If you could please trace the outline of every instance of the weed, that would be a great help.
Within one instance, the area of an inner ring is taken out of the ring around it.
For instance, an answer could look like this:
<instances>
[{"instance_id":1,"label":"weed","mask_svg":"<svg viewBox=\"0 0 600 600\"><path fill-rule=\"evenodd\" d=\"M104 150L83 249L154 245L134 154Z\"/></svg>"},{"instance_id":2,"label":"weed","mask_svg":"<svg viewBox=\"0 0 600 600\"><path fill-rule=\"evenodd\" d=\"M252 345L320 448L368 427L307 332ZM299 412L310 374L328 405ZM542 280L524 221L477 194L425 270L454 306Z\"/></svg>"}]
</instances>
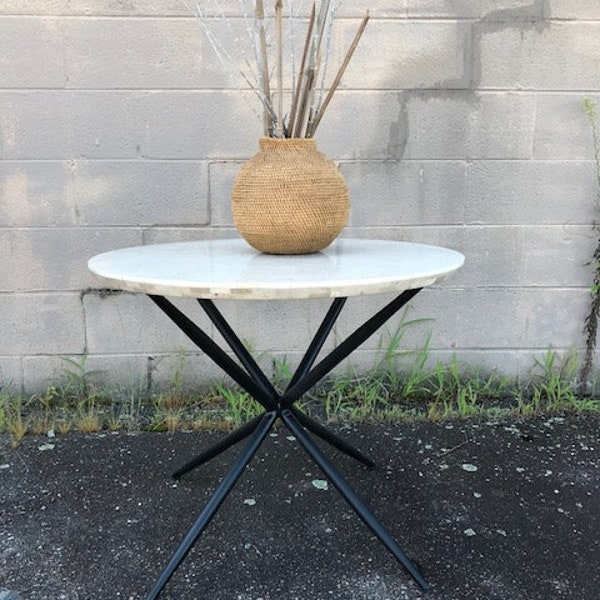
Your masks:
<instances>
[{"instance_id":1,"label":"weed","mask_svg":"<svg viewBox=\"0 0 600 600\"><path fill-rule=\"evenodd\" d=\"M293 376L292 368L288 361L286 356L280 357L282 358L277 357L273 359L273 385L275 389L282 393Z\"/></svg>"},{"instance_id":2,"label":"weed","mask_svg":"<svg viewBox=\"0 0 600 600\"><path fill-rule=\"evenodd\" d=\"M349 375L341 376L331 382L327 387L323 388L321 398L324 405L325 415L328 420L346 419L355 420L363 420L376 417L388 403L389 399L388 388L383 377L377 372L365 376Z\"/></svg>"},{"instance_id":3,"label":"weed","mask_svg":"<svg viewBox=\"0 0 600 600\"><path fill-rule=\"evenodd\" d=\"M99 415L91 412L87 412L80 415L76 421L74 425L77 430L83 433L95 433L101 431L103 427L102 422Z\"/></svg>"},{"instance_id":4,"label":"weed","mask_svg":"<svg viewBox=\"0 0 600 600\"><path fill-rule=\"evenodd\" d=\"M426 364L429 359L429 350L431 335L429 334L426 339L424 345L413 354L414 358L413 363L409 368L402 383L402 394L405 399L417 399L422 397L429 393L427 382L431 375L426 370Z\"/></svg>"},{"instance_id":5,"label":"weed","mask_svg":"<svg viewBox=\"0 0 600 600\"><path fill-rule=\"evenodd\" d=\"M23 412L22 400L20 396L17 396L11 399L5 399L4 406L5 430L12 436L13 442L12 441L13 447L17 447L21 440L28 432L28 427L24 419Z\"/></svg>"},{"instance_id":6,"label":"weed","mask_svg":"<svg viewBox=\"0 0 600 600\"><path fill-rule=\"evenodd\" d=\"M70 421L62 421L55 424L55 432L61 435L65 435L71 431L72 430L72 426Z\"/></svg>"},{"instance_id":7,"label":"weed","mask_svg":"<svg viewBox=\"0 0 600 600\"><path fill-rule=\"evenodd\" d=\"M175 369L173 373L173 391L176 396L181 392L183 377L183 372L187 356L185 350L179 350L177 357L177 361Z\"/></svg>"},{"instance_id":8,"label":"weed","mask_svg":"<svg viewBox=\"0 0 600 600\"><path fill-rule=\"evenodd\" d=\"M225 399L227 406L227 418L235 428L239 426L263 412L263 407L246 392L235 388L228 388L223 385L218 385L217 390L221 397Z\"/></svg>"},{"instance_id":9,"label":"weed","mask_svg":"<svg viewBox=\"0 0 600 600\"><path fill-rule=\"evenodd\" d=\"M61 390L64 395L69 395L81 398L91 394L96 395L96 390L92 379L103 372L99 370L88 370L86 367L88 357L85 355L79 360L74 359L67 357L62 357L62 359L68 366L64 370L67 381Z\"/></svg>"},{"instance_id":10,"label":"weed","mask_svg":"<svg viewBox=\"0 0 600 600\"><path fill-rule=\"evenodd\" d=\"M525 416L569 412L600 411L600 400L578 397L575 388L577 355L574 351L561 354L551 349L535 360L526 383L518 389L510 378L481 372L462 365L455 355L448 363L439 362L430 368L429 336L422 347L410 353L401 349L399 342L401 332L387 338L391 347L383 350L374 370L365 374L353 372L335 376L321 385L317 392L305 395L296 406L305 412L315 412L330 421L368 421L387 422L481 417L494 418L510 415ZM84 361L75 361L76 368L69 362L71 374L64 385L49 386L47 390L25 401L19 396L3 392L0 396L0 431L11 434L15 445L28 433L43 435L52 429L61 434L74 429L85 432L95 432L103 428L135 430L172 431L185 429L202 430L228 430L239 426L264 411L263 407L242 389L221 384L197 394L182 394L183 381L181 373L184 355L180 354L170 391L153 398L145 399L133 391L107 405L108 395L91 382ZM274 380L284 388L293 371L285 358L273 362ZM405 369L397 362L400 357Z\"/></svg>"},{"instance_id":11,"label":"weed","mask_svg":"<svg viewBox=\"0 0 600 600\"><path fill-rule=\"evenodd\" d=\"M100 431L103 426L103 421L96 405L95 397L93 394L91 397L81 399L78 406L77 414L74 421L74 425L76 429L83 433L92 433Z\"/></svg>"},{"instance_id":12,"label":"weed","mask_svg":"<svg viewBox=\"0 0 600 600\"><path fill-rule=\"evenodd\" d=\"M181 412L176 410L168 410L164 416L164 423L166 428L168 432L173 432L181 428L183 421Z\"/></svg>"},{"instance_id":13,"label":"weed","mask_svg":"<svg viewBox=\"0 0 600 600\"><path fill-rule=\"evenodd\" d=\"M524 391L519 394L517 408L517 412L526 416L535 415L543 413L552 413L579 410L582 405L575 392L575 375L577 367L577 355L575 351L567 352L562 358L554 349L548 349L542 359L535 359L530 376L530 380Z\"/></svg>"},{"instance_id":14,"label":"weed","mask_svg":"<svg viewBox=\"0 0 600 600\"><path fill-rule=\"evenodd\" d=\"M409 307L404 310L401 316L399 324L392 333L388 332L381 336L378 345L378 352L381 357L376 361L375 371L380 371L385 373L388 385L394 390L398 389L401 384L399 363L406 357L415 356L415 363L414 367L422 370L429 355L429 343L430 335L427 336L424 351L415 353L413 350L404 348L403 343L407 330L412 327L431 321L432 319L424 318L408 320Z\"/></svg>"},{"instance_id":15,"label":"weed","mask_svg":"<svg viewBox=\"0 0 600 600\"><path fill-rule=\"evenodd\" d=\"M9 400L8 395L4 393L0 393L0 431L4 430L6 426L6 406L8 406Z\"/></svg>"},{"instance_id":16,"label":"weed","mask_svg":"<svg viewBox=\"0 0 600 600\"><path fill-rule=\"evenodd\" d=\"M109 418L111 430L117 430L122 428L128 431L132 431L138 428L141 409L141 401L138 395L134 392L130 391L127 396L127 399L121 403L120 410L117 415L113 410L113 414Z\"/></svg>"}]
</instances>

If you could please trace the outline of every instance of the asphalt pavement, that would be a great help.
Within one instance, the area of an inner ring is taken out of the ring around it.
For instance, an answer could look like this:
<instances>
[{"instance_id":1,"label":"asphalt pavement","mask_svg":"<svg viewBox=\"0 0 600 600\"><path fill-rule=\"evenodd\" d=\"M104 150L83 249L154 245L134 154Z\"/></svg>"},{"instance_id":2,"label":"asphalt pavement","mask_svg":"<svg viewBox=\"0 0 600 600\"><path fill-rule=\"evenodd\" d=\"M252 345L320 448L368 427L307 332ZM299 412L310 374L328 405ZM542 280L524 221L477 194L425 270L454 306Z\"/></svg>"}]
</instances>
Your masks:
<instances>
[{"instance_id":1,"label":"asphalt pavement","mask_svg":"<svg viewBox=\"0 0 600 600\"><path fill-rule=\"evenodd\" d=\"M600 416L552 416L520 421L463 421L386 425L337 425L335 431L374 459L378 468L370 470L326 445L320 444L358 494L373 510L433 586L424 593L355 514L284 427L269 436L234 489L160 597L165 600L417 600L597 600L600 596ZM223 437L223 433L73 434L48 438L28 437L14 450L8 437L0 437L0 600L142 600L236 456L244 449L242 443L175 482L169 475L182 464Z\"/></svg>"}]
</instances>

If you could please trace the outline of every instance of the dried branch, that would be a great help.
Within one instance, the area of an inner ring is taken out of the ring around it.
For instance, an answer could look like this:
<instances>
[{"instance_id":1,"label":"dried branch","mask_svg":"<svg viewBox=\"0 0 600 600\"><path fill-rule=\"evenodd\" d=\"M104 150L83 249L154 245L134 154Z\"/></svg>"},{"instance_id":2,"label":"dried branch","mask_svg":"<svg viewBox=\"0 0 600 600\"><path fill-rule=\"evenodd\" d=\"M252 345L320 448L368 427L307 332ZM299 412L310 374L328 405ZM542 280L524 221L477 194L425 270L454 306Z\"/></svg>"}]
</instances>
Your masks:
<instances>
[{"instance_id":1,"label":"dried branch","mask_svg":"<svg viewBox=\"0 0 600 600\"><path fill-rule=\"evenodd\" d=\"M315 103L311 111L311 115L318 112L322 104L327 76L330 56L330 49L331 45L333 24L340 2L336 2L330 9L328 19L327 32L325 42L325 48L323 64L319 69L319 80L320 80L318 96L315 97Z\"/></svg>"},{"instance_id":2,"label":"dried branch","mask_svg":"<svg viewBox=\"0 0 600 600\"><path fill-rule=\"evenodd\" d=\"M276 137L280 138L284 137L283 132L283 58L282 21L282 0L276 0L275 11L276 9L276 26L277 48L277 71L278 93L278 105L276 129Z\"/></svg>"},{"instance_id":3,"label":"dried branch","mask_svg":"<svg viewBox=\"0 0 600 600\"><path fill-rule=\"evenodd\" d=\"M215 55L218 59L232 76L236 76L241 75L242 78L259 99L263 106L267 106L268 102L266 100L256 88L251 79L243 70L236 70L235 67L237 61L222 43L216 37L207 24L209 17L198 4L196 9L200 25ZM248 67L250 75L254 78L254 81L258 81L251 67L246 58L246 64ZM259 119L261 114L252 106L253 111ZM219 16L221 20L225 16Z\"/></svg>"},{"instance_id":4,"label":"dried branch","mask_svg":"<svg viewBox=\"0 0 600 600\"><path fill-rule=\"evenodd\" d=\"M329 91L319 111L316 115L313 121L309 124L310 128L307 132L306 137L312 137L314 134L334 94L338 87L355 50L362 35L369 19L368 10L355 36L343 62Z\"/></svg>"},{"instance_id":5,"label":"dried branch","mask_svg":"<svg viewBox=\"0 0 600 600\"><path fill-rule=\"evenodd\" d=\"M287 0L289 12L289 39L291 51L292 67L290 76L291 100L289 120L284 111L284 89L287 84L284 78L284 0L274 0L274 22L275 32L273 41L269 34L271 15L265 15L265 0L238 0L242 11L243 21L253 50L256 67L251 66L237 37L227 38L236 44L228 51L221 40L210 31L209 22L216 18L210 11L197 8L197 13L202 27L215 54L231 73L239 74L261 103L264 135L278 137L312 137L336 91L364 30L369 17L367 13L327 94L325 94L331 43L333 23L339 0L311 0L311 9L301 58L300 69L296 74L296 64L294 30L294 19L298 18L304 0ZM220 0L215 0L217 19L228 24ZM271 77L276 80L276 89L271 89ZM274 61L275 69L269 69L269 58ZM269 56L269 52L276 52L276 57ZM211 5L211 0L205 0L204 4ZM240 62L244 63L240 71ZM275 105L275 93L278 99Z\"/></svg>"},{"instance_id":6,"label":"dried branch","mask_svg":"<svg viewBox=\"0 0 600 600\"><path fill-rule=\"evenodd\" d=\"M270 79L269 74L266 36L264 20L265 18L263 0L256 0L255 11L256 17L259 27L260 57L261 56L261 84L263 96L271 102ZM269 111L264 111L264 125L265 135L269 136L272 131L272 119Z\"/></svg>"},{"instance_id":7,"label":"dried branch","mask_svg":"<svg viewBox=\"0 0 600 600\"><path fill-rule=\"evenodd\" d=\"M325 37L325 31L329 15L330 17L330 8L331 0L323 0L317 21L317 30L315 35L314 44L315 68L315 79L317 79L323 59L322 53L323 51L323 40Z\"/></svg>"},{"instance_id":8,"label":"dried branch","mask_svg":"<svg viewBox=\"0 0 600 600\"><path fill-rule=\"evenodd\" d=\"M302 86L304 82L306 61L309 50L315 20L316 6L313 0L303 52L300 69L298 76L297 85L292 101L292 107L290 115L289 127L289 131L294 135L296 116L300 101Z\"/></svg>"},{"instance_id":9,"label":"dried branch","mask_svg":"<svg viewBox=\"0 0 600 600\"><path fill-rule=\"evenodd\" d=\"M301 99L295 126L295 129L292 135L295 137L301 137L302 130L306 119L306 114L309 107L310 90L312 89L314 84L315 72L313 67L310 67L306 73L306 84Z\"/></svg>"},{"instance_id":10,"label":"dried branch","mask_svg":"<svg viewBox=\"0 0 600 600\"><path fill-rule=\"evenodd\" d=\"M268 114L270 118L273 122L277 120L277 115L276 115L271 102L269 98L266 98L262 92L254 86L242 70L240 74L246 83L249 87L256 95L260 101L263 107L264 111Z\"/></svg>"}]
</instances>

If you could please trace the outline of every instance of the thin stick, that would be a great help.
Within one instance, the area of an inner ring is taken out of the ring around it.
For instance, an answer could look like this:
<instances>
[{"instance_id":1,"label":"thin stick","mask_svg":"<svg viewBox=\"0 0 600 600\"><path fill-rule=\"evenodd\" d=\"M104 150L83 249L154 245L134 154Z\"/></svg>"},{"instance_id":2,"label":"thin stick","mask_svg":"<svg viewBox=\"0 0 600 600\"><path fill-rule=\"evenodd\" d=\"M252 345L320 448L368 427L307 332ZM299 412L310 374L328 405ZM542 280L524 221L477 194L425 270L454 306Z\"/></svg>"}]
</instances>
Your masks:
<instances>
[{"instance_id":1,"label":"thin stick","mask_svg":"<svg viewBox=\"0 0 600 600\"><path fill-rule=\"evenodd\" d=\"M310 91L313 86L315 74L314 68L312 67L307 70L306 82L296 121L294 137L300 137L306 114L309 103Z\"/></svg>"},{"instance_id":2,"label":"thin stick","mask_svg":"<svg viewBox=\"0 0 600 600\"><path fill-rule=\"evenodd\" d=\"M305 138L309 136L309 126L313 119L315 111L315 102L317 97L315 89L319 79L319 74L321 70L323 49L323 42L324 34L330 13L331 0L323 0L316 23L316 29L311 50L312 65L314 69L314 77L311 83L311 87L304 90L308 115L306 119L306 129L304 134Z\"/></svg>"},{"instance_id":3,"label":"thin stick","mask_svg":"<svg viewBox=\"0 0 600 600\"><path fill-rule=\"evenodd\" d=\"M307 33L303 50L300 69L298 76L297 84L292 103L289 125L289 130L293 136L297 111L303 82L305 75L305 68L306 60L311 42L312 33L315 20L315 13L316 11L315 2L313 1L310 17L309 19Z\"/></svg>"},{"instance_id":4,"label":"thin stick","mask_svg":"<svg viewBox=\"0 0 600 600\"><path fill-rule=\"evenodd\" d=\"M260 101L263 106L265 112L269 114L272 121L274 121L277 117L269 99L264 97L261 91L256 88L242 70L240 74L246 83L249 87L256 95ZM259 118L260 116L256 110L255 113ZM264 133L268 134L268 130Z\"/></svg>"},{"instance_id":5,"label":"thin stick","mask_svg":"<svg viewBox=\"0 0 600 600\"><path fill-rule=\"evenodd\" d=\"M322 61L322 46L325 30L330 14L330 8L331 0L324 0L321 8L317 22L318 24L318 30L315 37L316 47L315 51L316 55L316 71L315 76L317 77Z\"/></svg>"},{"instance_id":6,"label":"thin stick","mask_svg":"<svg viewBox=\"0 0 600 600\"><path fill-rule=\"evenodd\" d=\"M310 129L307 133L307 137L312 137L316 130L331 100L333 95L340 83L344 73L348 65L370 17L368 11L365 15L342 64L330 89L323 103L314 119L310 124Z\"/></svg>"},{"instance_id":7,"label":"thin stick","mask_svg":"<svg viewBox=\"0 0 600 600\"><path fill-rule=\"evenodd\" d=\"M261 75L262 93L269 104L271 104L271 96L269 80L268 62L266 36L264 22L265 15L264 10L263 0L256 0L256 18L259 24L260 45L262 74ZM269 111L264 111L264 128L266 137L270 135L272 128L272 119Z\"/></svg>"},{"instance_id":8,"label":"thin stick","mask_svg":"<svg viewBox=\"0 0 600 600\"><path fill-rule=\"evenodd\" d=\"M324 97L326 80L331 51L330 53L333 24L337 10L342 0L339 0L330 10L328 17L328 20L326 36L324 43L325 45L324 60L322 65L319 69L319 81L320 79L318 95L311 111L311 118L319 111Z\"/></svg>"},{"instance_id":9,"label":"thin stick","mask_svg":"<svg viewBox=\"0 0 600 600\"><path fill-rule=\"evenodd\" d=\"M277 47L277 68L278 90L278 108L276 129L277 131L276 136L280 138L284 137L283 128L283 65L282 30L282 0L277 0L275 8L276 12L276 25Z\"/></svg>"}]
</instances>

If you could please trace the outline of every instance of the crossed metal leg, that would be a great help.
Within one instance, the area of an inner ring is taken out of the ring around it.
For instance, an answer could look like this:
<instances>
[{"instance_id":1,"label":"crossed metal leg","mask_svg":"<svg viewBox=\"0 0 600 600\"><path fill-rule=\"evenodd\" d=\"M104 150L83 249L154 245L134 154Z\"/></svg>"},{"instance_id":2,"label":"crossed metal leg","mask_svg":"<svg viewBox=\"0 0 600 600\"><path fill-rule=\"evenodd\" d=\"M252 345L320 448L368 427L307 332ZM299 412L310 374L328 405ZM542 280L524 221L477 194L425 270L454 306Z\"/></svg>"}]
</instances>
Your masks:
<instances>
[{"instance_id":1,"label":"crossed metal leg","mask_svg":"<svg viewBox=\"0 0 600 600\"><path fill-rule=\"evenodd\" d=\"M176 479L208 461L244 439L249 438L244 450L237 459L187 534L146 599L155 600L189 552L235 484L279 417L298 440L300 444L363 521L396 558L423 589L429 589L429 584L403 552L397 543L373 513L356 494L311 438L308 431L367 466L374 467L374 463L356 448L293 406L300 397L326 376L408 302L420 289L405 291L374 315L319 362L315 365L316 360L344 305L346 298L335 298L283 394L278 393L211 300L199 299L199 303L232 350L242 366L235 361L203 331L169 301L160 296L149 296L197 346L265 408L265 412L231 433L215 445L191 460L173 474Z\"/></svg>"}]
</instances>

